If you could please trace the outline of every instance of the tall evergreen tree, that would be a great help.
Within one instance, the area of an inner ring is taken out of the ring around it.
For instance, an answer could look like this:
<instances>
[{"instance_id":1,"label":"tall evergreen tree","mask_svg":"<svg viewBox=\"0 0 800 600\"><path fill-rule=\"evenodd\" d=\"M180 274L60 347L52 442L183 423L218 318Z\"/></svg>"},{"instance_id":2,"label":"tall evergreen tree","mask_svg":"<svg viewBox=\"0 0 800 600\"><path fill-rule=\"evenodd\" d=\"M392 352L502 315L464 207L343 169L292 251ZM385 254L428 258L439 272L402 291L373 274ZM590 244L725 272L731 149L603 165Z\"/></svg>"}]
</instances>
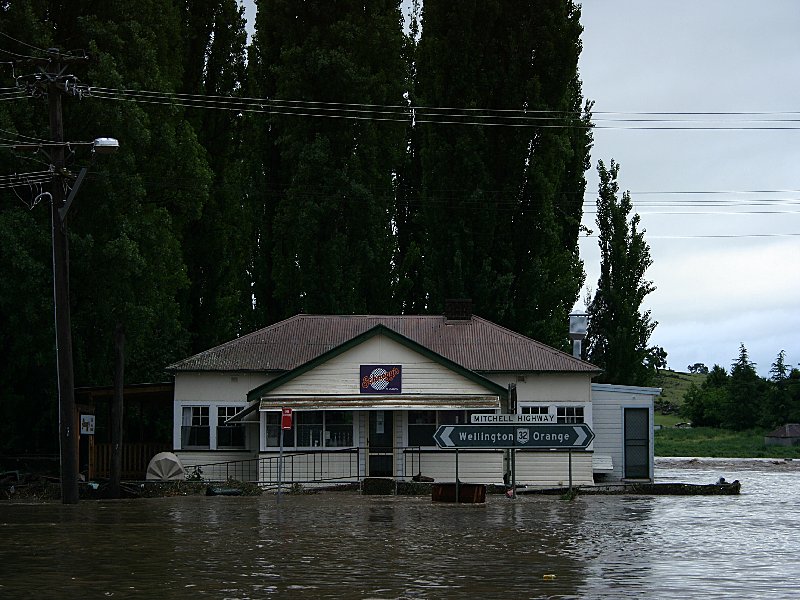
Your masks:
<instances>
[{"instance_id":1,"label":"tall evergreen tree","mask_svg":"<svg viewBox=\"0 0 800 600\"><path fill-rule=\"evenodd\" d=\"M728 389L728 403L726 413L722 423L723 427L739 430L750 429L766 423L769 419L764 410L766 402L767 390L766 382L758 376L755 363L750 360L748 352L743 342L739 350L739 355L731 367Z\"/></svg>"},{"instance_id":2,"label":"tall evergreen tree","mask_svg":"<svg viewBox=\"0 0 800 600\"><path fill-rule=\"evenodd\" d=\"M262 224L258 235L259 253L270 253L269 261L256 260L254 273L256 309L275 319L298 312L394 312L392 276L395 245L392 228L396 169L403 142L403 124L357 118L370 105L396 105L402 101L403 81L401 13L398 0L328 2L320 0L299 3L288 0L269 0L259 3L251 71L261 95L287 103L297 111L276 106L271 116L260 123L261 141L255 151L263 178L259 192L264 204ZM300 112L297 116L279 113Z\"/></svg>"},{"instance_id":3,"label":"tall evergreen tree","mask_svg":"<svg viewBox=\"0 0 800 600\"><path fill-rule=\"evenodd\" d=\"M102 135L119 138L121 146L118 156L90 162L89 153L78 146L67 167L75 173L83 165L90 168L69 214L72 319L76 385L110 384L113 360L112 339L116 325L123 324L128 336L129 380L142 381L162 379L164 365L187 351L178 295L187 282L180 244L188 223L197 218L206 197L209 179L204 155L192 128L179 108L67 95L62 99L66 140L87 140ZM178 4L151 0L101 4L89 7L66 3L54 12L48 2L4 4L0 26L13 25L13 35L23 37L34 55L42 47L87 50L90 60L70 63L69 69L81 83L102 87L178 91L183 73L183 39ZM46 102L29 101L34 111L26 117L13 116L15 131L48 139ZM40 312L27 326L33 331L50 332L47 356L53 356L52 309ZM39 267L30 266L21 277L50 272L51 257L49 252L37 257ZM42 280L35 285L44 300L52 302L52 282ZM49 239L46 214L44 227L24 239ZM33 289L33 280L19 282L15 289ZM32 220L13 218L28 227ZM43 226L36 209L30 213Z\"/></svg>"},{"instance_id":4,"label":"tall evergreen tree","mask_svg":"<svg viewBox=\"0 0 800 600\"><path fill-rule=\"evenodd\" d=\"M106 384L111 378L113 359L113 333L119 324L126 331L126 376L130 382L162 379L164 365L187 351L187 325L183 318L181 293L189 285L181 246L191 223L199 219L208 196L210 177L205 155L194 128L180 107L115 101L107 98L89 98L69 112L69 122L74 124L73 135L91 139L100 132L120 139L120 151L113 159L96 162L91 184L80 191L80 209L70 224L75 237L73 245L73 324L76 358L76 381L82 384ZM72 43L91 49L93 60L82 80L95 86L180 92L183 75L184 38L179 4L151 0L137 0L133 2L100 4L96 12L79 18Z\"/></svg>"},{"instance_id":5,"label":"tall evergreen tree","mask_svg":"<svg viewBox=\"0 0 800 600\"><path fill-rule=\"evenodd\" d=\"M646 271L652 262L638 213L631 216L632 206L630 195L627 191L619 198L618 178L619 165L613 161L608 169L601 160L597 166L600 178L596 217L600 251L600 273L595 294L589 306L588 355L590 361L603 369L602 381L630 385L648 385L654 373L649 360L652 354L647 344L657 322L653 321L649 310L642 310L643 300L656 288L645 277Z\"/></svg>"},{"instance_id":6,"label":"tall evergreen tree","mask_svg":"<svg viewBox=\"0 0 800 600\"><path fill-rule=\"evenodd\" d=\"M777 356L775 362L771 364L769 383L766 398L766 404L762 413L762 422L767 427L772 427L790 422L789 417L792 410L792 391L791 368L786 363L785 350L781 350Z\"/></svg>"},{"instance_id":7,"label":"tall evergreen tree","mask_svg":"<svg viewBox=\"0 0 800 600\"><path fill-rule=\"evenodd\" d=\"M58 448L57 407L53 399L57 395L52 298L52 252L50 228L50 214L47 197L39 194L49 191L49 184L32 184L14 188L0 185L0 321L0 345L3 349L3 359L0 363L0 454L11 454L29 450L44 452ZM0 103L0 136L5 147L0 148L0 176L44 171L49 167L42 153L14 153L7 146L14 142L49 139L47 105L36 98L15 99L5 95ZM39 17L37 11L42 5L34 0L21 0L11 3L0 3L0 35L0 49L27 56L33 53L31 46L45 48L53 46L53 31ZM0 65L0 88L13 88L16 84L12 76L25 74L13 69L10 61ZM3 54L3 61L11 60L11 55Z\"/></svg>"},{"instance_id":8,"label":"tall evergreen tree","mask_svg":"<svg viewBox=\"0 0 800 600\"><path fill-rule=\"evenodd\" d=\"M418 52L416 92L413 102L423 114L445 114L445 118L427 118L460 124L420 123L418 136L421 173L420 246L423 250L426 303L432 311L439 311L446 297L472 297L480 313L549 343L557 343L564 338L563 325L583 282L582 264L578 258L577 241L591 138L577 74L581 30L579 9L574 3L554 0L525 3L497 0L480 4L431 0L423 4L423 29ZM499 111L515 110L523 116L538 117L542 111L553 120L528 121L526 127L469 125L487 116L479 109L490 109L497 124ZM465 118L452 116L456 108L470 111Z\"/></svg>"},{"instance_id":9,"label":"tall evergreen tree","mask_svg":"<svg viewBox=\"0 0 800 600\"><path fill-rule=\"evenodd\" d=\"M187 325L192 334L192 351L200 351L249 330L252 307L251 276L249 266L253 224L244 165L248 153L243 141L245 118L234 111L214 109L213 100L206 109L186 113L205 151L213 180L200 217L189 222L183 236L183 251L190 283L183 307L188 311ZM215 97L241 96L245 82L245 54L246 36L242 9L236 0L217 0L213 2L189 1L182 6L182 14L185 60L180 90L185 93Z\"/></svg>"}]
</instances>

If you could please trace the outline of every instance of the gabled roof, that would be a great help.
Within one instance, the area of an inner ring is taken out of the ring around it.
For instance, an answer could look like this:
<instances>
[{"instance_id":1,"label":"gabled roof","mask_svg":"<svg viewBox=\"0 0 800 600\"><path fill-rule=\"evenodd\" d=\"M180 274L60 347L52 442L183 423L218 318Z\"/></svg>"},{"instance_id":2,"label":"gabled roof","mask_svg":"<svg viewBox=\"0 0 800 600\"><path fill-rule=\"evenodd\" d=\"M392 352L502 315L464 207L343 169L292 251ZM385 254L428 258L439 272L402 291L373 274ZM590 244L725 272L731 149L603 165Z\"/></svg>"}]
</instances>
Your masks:
<instances>
[{"instance_id":1,"label":"gabled roof","mask_svg":"<svg viewBox=\"0 0 800 600\"><path fill-rule=\"evenodd\" d=\"M507 392L505 388L462 366L399 334L383 325L379 324L374 327L292 370L248 392L248 400L258 400L263 394L276 389L295 378L313 369L319 365L355 347L376 335L383 335L416 352L422 354L436 362L485 388L489 392L505 397Z\"/></svg>"},{"instance_id":2,"label":"gabled roof","mask_svg":"<svg viewBox=\"0 0 800 600\"><path fill-rule=\"evenodd\" d=\"M786 424L779 427L766 435L766 437L781 438L800 438L800 424L793 423L791 424Z\"/></svg>"},{"instance_id":3,"label":"gabled roof","mask_svg":"<svg viewBox=\"0 0 800 600\"><path fill-rule=\"evenodd\" d=\"M572 372L592 374L601 372L596 366L479 317L462 320L448 320L440 315L420 316L298 315L170 365L166 370L182 372L282 372L294 369L380 325L469 370L481 372Z\"/></svg>"}]
</instances>

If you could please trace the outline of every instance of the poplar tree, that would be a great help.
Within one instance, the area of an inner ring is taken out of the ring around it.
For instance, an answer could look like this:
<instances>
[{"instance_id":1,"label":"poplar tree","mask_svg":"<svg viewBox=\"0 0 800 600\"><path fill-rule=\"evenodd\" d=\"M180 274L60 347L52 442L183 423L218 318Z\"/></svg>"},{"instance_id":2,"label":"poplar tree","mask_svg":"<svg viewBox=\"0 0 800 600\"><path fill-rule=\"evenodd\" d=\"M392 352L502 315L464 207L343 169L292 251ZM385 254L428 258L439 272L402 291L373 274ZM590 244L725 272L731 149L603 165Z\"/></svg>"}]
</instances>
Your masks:
<instances>
[{"instance_id":1,"label":"poplar tree","mask_svg":"<svg viewBox=\"0 0 800 600\"><path fill-rule=\"evenodd\" d=\"M187 282L180 244L186 223L197 216L207 191L207 171L194 131L177 107L123 102L66 93L62 96L65 140L84 141L100 136L116 137L121 143L118 155L92 161L87 146L76 146L66 166L75 175L82 166L89 170L68 214L70 241L70 286L75 385L110 385L114 368L113 336L118 325L126 330L127 376L129 381L156 381L162 379L164 365L187 351L178 295ZM1 7L0 29L12 35L2 40L4 49L16 39L26 44L24 53L42 57L50 46L88 58L69 62L69 71L80 84L102 87L177 91L182 74L180 14L174 3L139 0L133 2L96 4L64 3L51 12L49 4L16 2ZM0 259L0 272L12 274L14 279L3 279L9 294L1 300L3 314L26 315L24 326L38 338L18 337L29 349L17 355L31 367L8 364L18 382L3 391L25 405L17 407L17 418L2 421L19 428L33 416L39 423L30 422L34 437L24 443L29 448L43 450L57 446L58 436L36 439L36 430L54 430L56 418L55 365L49 220L46 202L25 213L11 207L6 215L4 193L0 226L17 228L15 260ZM28 111L0 120L11 135L50 138L46 102L27 99ZM23 306L46 308L27 312ZM2 440L15 439L0 431ZM33 160L47 161L41 154Z\"/></svg>"},{"instance_id":2,"label":"poplar tree","mask_svg":"<svg viewBox=\"0 0 800 600\"><path fill-rule=\"evenodd\" d=\"M182 246L191 223L200 218L209 193L210 175L205 154L195 130L179 105L122 101L104 97L90 97L72 105L65 116L79 140L105 134L120 140L120 151L113 157L95 161L92 179L79 191L79 209L69 226L74 235L72 255L73 334L76 363L76 382L80 385L107 385L113 371L113 335L120 324L125 332L127 381L161 381L165 363L188 352L188 330L183 308L188 281ZM132 2L101 4L77 20L71 43L87 47L93 58L80 80L91 86L153 90L169 93L179 92L184 74L184 38L179 5L152 0L136 0Z\"/></svg>"},{"instance_id":3,"label":"poplar tree","mask_svg":"<svg viewBox=\"0 0 800 600\"><path fill-rule=\"evenodd\" d=\"M46 197L38 194L48 191L47 183L12 188L0 185L0 335L3 359L0 363L0 454L13 455L26 449L49 451L58 446L58 415L53 398L57 396L53 317L52 252L49 208ZM0 106L0 137L4 139L0 153L0 175L4 184L9 184L8 176L15 173L39 172L48 168L39 153L15 153L8 146L12 142L49 138L47 105L37 98L13 99L4 93ZM38 19L33 1L21 0L17 2L0 4L0 33L13 36L20 44L0 34L0 48L22 55L32 54L27 44L52 47L52 30ZM17 85L12 76L17 74L8 62L0 67L0 86L7 91ZM10 61L10 55L4 55L3 61Z\"/></svg>"},{"instance_id":4,"label":"poplar tree","mask_svg":"<svg viewBox=\"0 0 800 600\"><path fill-rule=\"evenodd\" d=\"M236 0L193 0L182 5L184 68L180 89L183 93L212 97L203 108L187 111L186 118L190 121L205 152L212 179L208 194L198 218L189 221L182 235L182 249L190 283L183 301L186 325L192 335L192 351L198 352L248 331L251 325L252 297L250 266L250 246L253 235L253 219L245 162L249 155L245 140L245 117L237 112L215 108L213 97L234 97L242 95L245 83L245 55L246 37L243 9Z\"/></svg>"},{"instance_id":5,"label":"poplar tree","mask_svg":"<svg viewBox=\"0 0 800 600\"><path fill-rule=\"evenodd\" d=\"M649 338L657 325L651 318L651 312L642 308L645 297L655 289L653 283L644 277L652 262L638 214L632 212L632 201L629 193L625 192L619 197L618 177L619 165L612 160L609 168L601 161L597 164L600 178L596 220L600 253L600 273L595 294L589 305L588 360L603 369L601 381L627 385L650 385L654 371L651 363L652 349L648 347Z\"/></svg>"},{"instance_id":6,"label":"poplar tree","mask_svg":"<svg viewBox=\"0 0 800 600\"><path fill-rule=\"evenodd\" d=\"M419 125L420 193L419 234L428 309L440 312L447 297L471 297L478 313L545 342L557 343L564 338L564 324L584 279L577 243L591 136L588 111L584 111L577 65L580 49L580 9L573 3L553 0L525 3L498 0L481 4L432 0L423 3L423 28L418 51L416 93L412 102L427 119ZM505 114L531 118L527 121L503 119Z\"/></svg>"},{"instance_id":7,"label":"poplar tree","mask_svg":"<svg viewBox=\"0 0 800 600\"><path fill-rule=\"evenodd\" d=\"M286 0L260 2L250 67L260 96L283 102L256 124L260 131L259 146L253 150L261 162L253 172L262 177L257 192L264 205L258 238L258 254L270 256L254 260L255 306L272 320L300 312L346 313L361 312L395 312L393 259L395 252L393 232L395 177L399 155L403 148L404 125L369 118L370 105L396 105L403 101L402 33L399 0L381 0L370 2L316 0L299 3Z\"/></svg>"}]
</instances>

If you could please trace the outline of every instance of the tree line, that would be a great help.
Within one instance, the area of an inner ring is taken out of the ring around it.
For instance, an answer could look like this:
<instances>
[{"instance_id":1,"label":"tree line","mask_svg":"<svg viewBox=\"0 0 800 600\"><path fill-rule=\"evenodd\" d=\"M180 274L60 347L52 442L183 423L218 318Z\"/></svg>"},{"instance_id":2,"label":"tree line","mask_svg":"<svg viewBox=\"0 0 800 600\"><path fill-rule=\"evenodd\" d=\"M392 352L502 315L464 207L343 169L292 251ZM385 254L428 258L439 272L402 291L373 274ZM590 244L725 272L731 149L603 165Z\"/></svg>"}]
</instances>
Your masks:
<instances>
[{"instance_id":1,"label":"tree line","mask_svg":"<svg viewBox=\"0 0 800 600\"><path fill-rule=\"evenodd\" d=\"M750 359L745 345L741 343L738 355L727 372L721 365L715 365L709 370L697 362L695 372L707 373L702 385L692 384L685 394L680 413L694 425L726 428L740 431L755 428L772 429L783 424L800 422L800 370L786 363L785 351L781 350L771 366L769 377L759 377L755 364Z\"/></svg>"},{"instance_id":2,"label":"tree line","mask_svg":"<svg viewBox=\"0 0 800 600\"><path fill-rule=\"evenodd\" d=\"M327 1L258 0L254 33L248 42L242 8L236 0L135 0L101 3L19 0L0 4L0 53L10 61L0 69L0 89L23 89L37 71L24 57L42 57L50 47L87 59L70 64L82 94L63 96L66 140L120 139L119 154L96 161L76 145L68 169L90 168L69 216L72 322L76 385L109 385L112 378L114 331L124 331L128 382L160 381L168 363L298 313L441 314L445 298L472 298L477 314L556 347L566 347L566 324L585 279L578 246L591 145L591 104L584 99L577 67L581 46L580 8L571 0L469 3L426 0L405 22L399 0ZM0 181L0 340L7 359L0 364L0 449L51 448L57 437L51 257L48 210L36 205L47 185L22 177ZM23 99L0 96L0 176L47 169L46 147L28 155L12 148L16 143L49 140L47 102L33 95Z\"/></svg>"}]
</instances>

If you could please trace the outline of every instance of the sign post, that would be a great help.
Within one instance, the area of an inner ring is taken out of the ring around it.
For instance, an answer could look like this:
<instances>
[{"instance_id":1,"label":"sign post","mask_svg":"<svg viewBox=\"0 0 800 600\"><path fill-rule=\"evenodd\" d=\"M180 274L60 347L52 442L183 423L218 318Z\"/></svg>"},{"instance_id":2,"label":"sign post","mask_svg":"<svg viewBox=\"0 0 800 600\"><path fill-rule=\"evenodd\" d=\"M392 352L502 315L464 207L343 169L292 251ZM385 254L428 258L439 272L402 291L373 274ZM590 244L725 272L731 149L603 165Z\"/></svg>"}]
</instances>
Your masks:
<instances>
[{"instance_id":1,"label":"sign post","mask_svg":"<svg viewBox=\"0 0 800 600\"><path fill-rule=\"evenodd\" d=\"M584 423L574 424L556 424L546 425L517 422L518 423L491 425L444 425L439 427L433 437L438 447L456 450L456 490L458 494L458 452L460 448L477 449L511 449L512 497L515 497L515 450L519 448L545 450L567 450L569 455L569 489L572 490L572 451L576 449L586 449L595 437L590 427ZM501 417L513 417L517 415L497 415Z\"/></svg>"},{"instance_id":2,"label":"sign post","mask_svg":"<svg viewBox=\"0 0 800 600\"><path fill-rule=\"evenodd\" d=\"M283 466L284 433L285 430L291 430L292 426L292 408L283 407L281 417L280 445L278 469L278 482L277 501L281 502L282 488Z\"/></svg>"}]
</instances>

